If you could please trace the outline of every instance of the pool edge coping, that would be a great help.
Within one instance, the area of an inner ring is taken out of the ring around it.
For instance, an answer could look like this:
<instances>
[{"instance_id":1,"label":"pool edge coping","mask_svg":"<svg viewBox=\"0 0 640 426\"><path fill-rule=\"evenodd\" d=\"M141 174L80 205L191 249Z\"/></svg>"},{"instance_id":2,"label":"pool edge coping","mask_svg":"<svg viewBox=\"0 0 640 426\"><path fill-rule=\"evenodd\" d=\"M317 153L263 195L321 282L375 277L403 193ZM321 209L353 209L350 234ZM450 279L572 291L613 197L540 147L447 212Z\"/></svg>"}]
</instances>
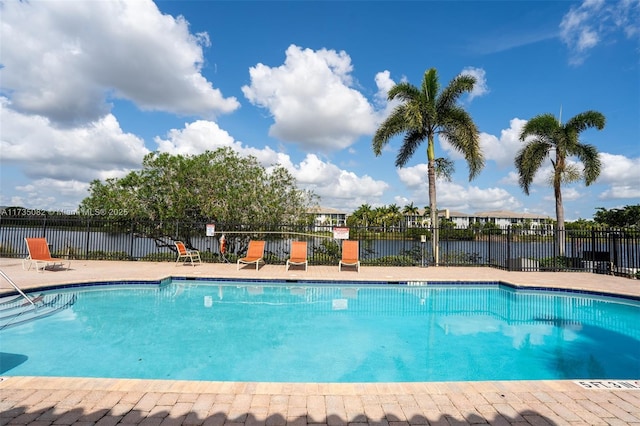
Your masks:
<instances>
[{"instance_id":1,"label":"pool edge coping","mask_svg":"<svg viewBox=\"0 0 640 426\"><path fill-rule=\"evenodd\" d=\"M311 285L340 284L350 286L404 286L411 288L442 286L469 286L473 285L488 286L503 286L518 291L532 291L562 293L619 299L636 302L640 302L640 296L621 292L550 286L516 284L501 279L493 280L344 280L309 278L292 279L270 278L213 277L178 275L168 275L162 278L152 279L121 279L80 281L67 283L49 284L23 289L27 294L36 292L53 291L57 289L69 289L85 287L112 286L121 285L125 286L144 285L155 285L159 286L166 285L168 281L177 280L190 281L237 282L266 284L271 283L300 284ZM15 290L0 291L0 297L10 297L20 294Z\"/></svg>"}]
</instances>

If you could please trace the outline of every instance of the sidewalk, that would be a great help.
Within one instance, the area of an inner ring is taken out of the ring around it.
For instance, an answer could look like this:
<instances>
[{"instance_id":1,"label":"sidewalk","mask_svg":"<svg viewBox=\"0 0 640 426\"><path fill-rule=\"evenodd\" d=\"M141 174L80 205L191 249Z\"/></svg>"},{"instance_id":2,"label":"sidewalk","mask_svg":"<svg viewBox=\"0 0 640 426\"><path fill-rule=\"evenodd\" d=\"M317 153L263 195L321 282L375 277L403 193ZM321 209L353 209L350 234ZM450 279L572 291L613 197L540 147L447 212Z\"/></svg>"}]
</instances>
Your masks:
<instances>
[{"instance_id":1,"label":"sidewalk","mask_svg":"<svg viewBox=\"0 0 640 426\"><path fill-rule=\"evenodd\" d=\"M142 425L293 426L317 425L388 426L472 424L523 425L640 425L640 384L637 377L627 383L635 388L613 388L616 383L607 383L588 389L573 381L544 381L346 384L206 382L85 378L5 377L0 382L0 425L95 425L138 424ZM488 268L409 268L363 267L360 272L339 272L337 267L313 266L307 271L286 271L282 265L267 265L257 271L252 267L237 269L235 264L206 264L194 267L168 263L75 261L69 271L47 271L43 273L22 270L20 259L0 259L0 268L24 289L67 283L110 280L156 280L171 276L216 277L303 280L400 281L502 281L525 287L555 287L623 294L640 297L640 281L586 273L507 272ZM3 281L0 293L12 289Z\"/></svg>"}]
</instances>

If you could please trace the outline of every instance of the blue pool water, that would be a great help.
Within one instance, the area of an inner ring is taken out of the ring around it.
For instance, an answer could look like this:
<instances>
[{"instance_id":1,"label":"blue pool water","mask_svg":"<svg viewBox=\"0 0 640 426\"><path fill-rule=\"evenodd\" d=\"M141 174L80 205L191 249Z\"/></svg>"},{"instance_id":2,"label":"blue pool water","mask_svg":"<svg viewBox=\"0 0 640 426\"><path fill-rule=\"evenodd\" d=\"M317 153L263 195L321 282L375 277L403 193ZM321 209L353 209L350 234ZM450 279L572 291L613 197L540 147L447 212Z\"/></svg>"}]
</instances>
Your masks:
<instances>
[{"instance_id":1,"label":"blue pool water","mask_svg":"<svg viewBox=\"0 0 640 426\"><path fill-rule=\"evenodd\" d=\"M333 382L459 381L537 379L640 379L640 302L559 292L521 291L502 285L384 285L275 283L175 280L169 284L89 287L47 292L45 301L64 304L62 309L53 315L0 330L0 375L26 375L143 378L234 381Z\"/></svg>"}]
</instances>

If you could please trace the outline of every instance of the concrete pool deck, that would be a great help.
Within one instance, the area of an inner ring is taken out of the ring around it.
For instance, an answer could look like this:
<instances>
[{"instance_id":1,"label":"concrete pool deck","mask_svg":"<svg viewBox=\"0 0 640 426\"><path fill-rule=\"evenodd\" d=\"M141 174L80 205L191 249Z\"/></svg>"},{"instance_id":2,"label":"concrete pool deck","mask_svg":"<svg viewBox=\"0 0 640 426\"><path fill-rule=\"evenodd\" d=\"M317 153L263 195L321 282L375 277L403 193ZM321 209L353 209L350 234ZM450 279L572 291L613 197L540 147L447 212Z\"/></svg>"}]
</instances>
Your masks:
<instances>
[{"instance_id":1,"label":"concrete pool deck","mask_svg":"<svg viewBox=\"0 0 640 426\"><path fill-rule=\"evenodd\" d=\"M330 383L263 383L147 380L50 377L4 377L0 382L0 425L95 425L136 424L146 425L291 426L319 425L388 426L471 424L554 425L640 425L640 382L636 376L625 382L636 388L614 388L615 383L604 383L588 389L574 381L521 381L334 384ZM511 272L487 268L462 268L362 267L360 273L350 270L339 272L337 266L311 266L307 272L299 269L286 271L283 265L265 265L257 271L252 265L236 270L236 264L204 264L193 267L170 263L132 262L72 261L70 270L36 272L23 270L20 259L1 258L0 269L25 290L56 284L112 280L158 280L169 276L315 280L388 281L502 281L525 287L549 287L594 291L640 297L640 281L604 275L584 273ZM2 279L0 293L11 291L9 284Z\"/></svg>"}]
</instances>

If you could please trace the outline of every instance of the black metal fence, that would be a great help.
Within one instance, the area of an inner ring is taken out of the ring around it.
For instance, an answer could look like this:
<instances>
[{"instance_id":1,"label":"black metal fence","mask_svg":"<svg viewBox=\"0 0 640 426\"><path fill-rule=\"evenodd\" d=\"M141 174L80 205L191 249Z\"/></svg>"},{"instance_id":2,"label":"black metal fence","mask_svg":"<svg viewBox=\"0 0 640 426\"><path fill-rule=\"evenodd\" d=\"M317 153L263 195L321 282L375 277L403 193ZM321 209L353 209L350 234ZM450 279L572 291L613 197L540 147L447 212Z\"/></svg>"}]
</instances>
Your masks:
<instances>
[{"instance_id":1,"label":"black metal fence","mask_svg":"<svg viewBox=\"0 0 640 426\"><path fill-rule=\"evenodd\" d=\"M174 241L181 240L201 252L203 260L207 262L232 262L245 253L249 239L266 240L265 259L267 263L284 264L289 255L291 241L303 240L308 242L309 264L314 265L337 264L341 255L340 239L335 238L332 226L304 225L258 225L173 221L107 220L89 216L58 217L54 216L30 217L12 217L0 216L0 256L25 258L28 254L24 237L45 237L54 256L75 259L174 261L176 257ZM439 230L438 266L486 266L509 270L536 271L590 271L596 273L620 275L635 278L640 277L640 229L606 229L566 230L564 249L558 248L554 229L532 230L498 228L482 231L446 227ZM430 241L432 228L399 228L353 227L348 230L348 238L360 241L360 260L363 265L407 266L431 266L436 264ZM227 250L223 257L220 253L220 235L225 235Z\"/></svg>"}]
</instances>

